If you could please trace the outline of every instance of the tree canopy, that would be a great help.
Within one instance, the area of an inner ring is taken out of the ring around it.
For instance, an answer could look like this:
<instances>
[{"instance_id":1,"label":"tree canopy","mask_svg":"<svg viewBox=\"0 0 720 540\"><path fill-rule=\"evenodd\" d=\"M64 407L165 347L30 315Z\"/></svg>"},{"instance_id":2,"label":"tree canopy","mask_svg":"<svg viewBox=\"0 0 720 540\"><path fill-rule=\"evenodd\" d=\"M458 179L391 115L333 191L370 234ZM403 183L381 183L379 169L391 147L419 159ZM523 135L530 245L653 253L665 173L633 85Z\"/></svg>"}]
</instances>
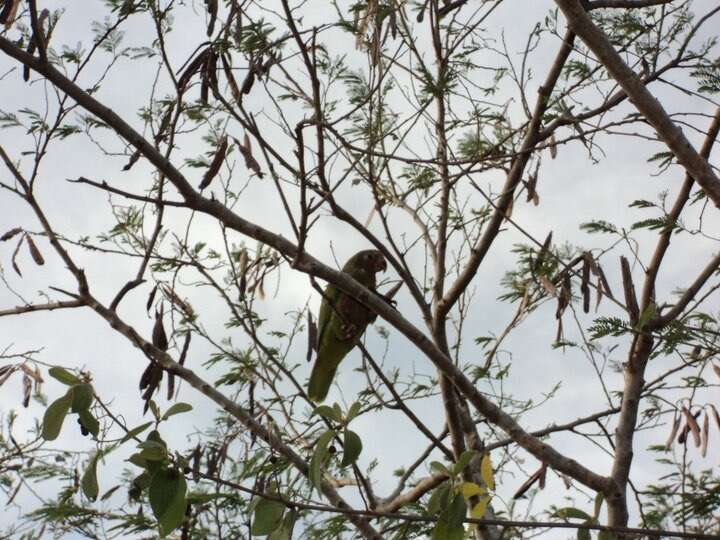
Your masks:
<instances>
[{"instance_id":1,"label":"tree canopy","mask_svg":"<svg viewBox=\"0 0 720 540\"><path fill-rule=\"evenodd\" d=\"M0 486L7 511L0 521L5 536L21 538L425 538L443 540L547 537L712 537L718 535L720 414L717 407L720 177L713 156L720 126L719 4L710 0L383 0L308 2L297 0L105 0L98 2L0 1L0 205L0 387ZM318 351L338 367L327 397L307 385ZM365 270L345 262L359 251L373 254Z\"/></svg>"}]
</instances>

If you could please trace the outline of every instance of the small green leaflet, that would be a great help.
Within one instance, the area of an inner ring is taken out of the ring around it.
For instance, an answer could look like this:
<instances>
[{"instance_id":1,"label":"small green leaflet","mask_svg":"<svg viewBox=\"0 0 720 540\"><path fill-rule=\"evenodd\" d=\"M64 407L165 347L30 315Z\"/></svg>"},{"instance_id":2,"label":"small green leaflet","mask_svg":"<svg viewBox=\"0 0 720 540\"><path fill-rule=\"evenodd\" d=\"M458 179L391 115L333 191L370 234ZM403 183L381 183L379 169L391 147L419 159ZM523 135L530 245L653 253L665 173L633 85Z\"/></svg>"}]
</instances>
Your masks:
<instances>
[{"instance_id":1,"label":"small green leaflet","mask_svg":"<svg viewBox=\"0 0 720 540\"><path fill-rule=\"evenodd\" d=\"M285 510L285 506L280 502L273 500L261 498L255 506L253 521L250 533L254 536L263 536L268 535L274 531L279 525Z\"/></svg>"},{"instance_id":2,"label":"small green leaflet","mask_svg":"<svg viewBox=\"0 0 720 540\"><path fill-rule=\"evenodd\" d=\"M97 463L102 454L99 450L91 457L81 480L81 487L84 494L89 500L94 502L97 498L99 493L99 486L97 476Z\"/></svg>"},{"instance_id":3,"label":"small green leaflet","mask_svg":"<svg viewBox=\"0 0 720 540\"><path fill-rule=\"evenodd\" d=\"M65 418L72 404L72 388L64 396L58 399L48 406L43 419L42 436L45 440L50 441L55 440L59 435Z\"/></svg>"},{"instance_id":4,"label":"small green leaflet","mask_svg":"<svg viewBox=\"0 0 720 540\"><path fill-rule=\"evenodd\" d=\"M187 488L186 481L183 475L178 470L167 468L156 471L151 480L148 493L149 501L154 515L158 522L161 536L166 536L181 524L184 518L186 510L186 501L185 496Z\"/></svg>"},{"instance_id":5,"label":"small green leaflet","mask_svg":"<svg viewBox=\"0 0 720 540\"><path fill-rule=\"evenodd\" d=\"M343 458L341 464L342 468L354 463L358 458L362 450L362 442L359 436L353 431L346 429L344 435L344 447Z\"/></svg>"},{"instance_id":6,"label":"small green leaflet","mask_svg":"<svg viewBox=\"0 0 720 540\"><path fill-rule=\"evenodd\" d=\"M323 477L323 465L328 452L328 447L331 441L336 434L335 430L329 430L319 437L316 447L311 459L308 473L311 483L320 491Z\"/></svg>"}]
</instances>

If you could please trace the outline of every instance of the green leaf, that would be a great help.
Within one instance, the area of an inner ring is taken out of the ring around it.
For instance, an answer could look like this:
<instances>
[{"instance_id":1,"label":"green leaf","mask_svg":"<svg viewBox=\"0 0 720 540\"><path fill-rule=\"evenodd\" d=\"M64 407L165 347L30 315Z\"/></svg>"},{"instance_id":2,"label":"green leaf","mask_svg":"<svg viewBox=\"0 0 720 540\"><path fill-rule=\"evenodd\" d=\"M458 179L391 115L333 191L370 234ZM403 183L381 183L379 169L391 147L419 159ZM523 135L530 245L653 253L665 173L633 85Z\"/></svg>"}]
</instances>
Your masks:
<instances>
[{"instance_id":1,"label":"green leaf","mask_svg":"<svg viewBox=\"0 0 720 540\"><path fill-rule=\"evenodd\" d=\"M145 441L137 446L142 449L139 455L140 458L148 461L163 461L167 456L167 448L163 444L156 441Z\"/></svg>"},{"instance_id":2,"label":"green leaf","mask_svg":"<svg viewBox=\"0 0 720 540\"><path fill-rule=\"evenodd\" d=\"M48 406L43 419L42 436L45 440L50 441L55 440L59 435L65 418L72 404L72 388L64 396L58 399Z\"/></svg>"},{"instance_id":3,"label":"green leaf","mask_svg":"<svg viewBox=\"0 0 720 540\"><path fill-rule=\"evenodd\" d=\"M337 433L333 430L329 430L320 436L317 442L316 447L311 459L309 469L309 478L312 484L319 490L320 490L323 477L323 465L326 457L329 444L332 439Z\"/></svg>"},{"instance_id":4,"label":"green leaf","mask_svg":"<svg viewBox=\"0 0 720 540\"><path fill-rule=\"evenodd\" d=\"M261 498L255 506L253 521L250 533L254 536L263 536L268 535L276 529L282 519L285 509L285 505L277 501Z\"/></svg>"},{"instance_id":5,"label":"green leaf","mask_svg":"<svg viewBox=\"0 0 720 540\"><path fill-rule=\"evenodd\" d=\"M585 512L579 509L572 507L564 507L566 508L561 508L555 511L553 515L560 518L567 519L580 519L584 521L589 521L593 519Z\"/></svg>"},{"instance_id":6,"label":"green leaf","mask_svg":"<svg viewBox=\"0 0 720 540\"><path fill-rule=\"evenodd\" d=\"M450 470L442 463L438 461L432 461L430 464L430 468L437 474L443 474L448 476L448 477L452 476Z\"/></svg>"},{"instance_id":7,"label":"green leaf","mask_svg":"<svg viewBox=\"0 0 720 540\"><path fill-rule=\"evenodd\" d=\"M151 422L147 422L129 431L121 441L120 444L122 444L135 437L141 433L146 429L153 424L152 420Z\"/></svg>"},{"instance_id":8,"label":"green leaf","mask_svg":"<svg viewBox=\"0 0 720 540\"><path fill-rule=\"evenodd\" d=\"M603 502L604 502L604 497L602 493L598 492L595 498L594 505L594 511L593 516L596 521L598 520Z\"/></svg>"},{"instance_id":9,"label":"green leaf","mask_svg":"<svg viewBox=\"0 0 720 540\"><path fill-rule=\"evenodd\" d=\"M97 476L97 463L102 454L99 450L91 458L81 480L81 487L84 494L89 500L94 502L97 498L99 493L99 486Z\"/></svg>"},{"instance_id":10,"label":"green leaf","mask_svg":"<svg viewBox=\"0 0 720 540\"><path fill-rule=\"evenodd\" d=\"M327 419L332 420L338 422L338 423L342 421L342 415L337 413L335 409L329 406L325 405L321 405L315 408L314 413Z\"/></svg>"},{"instance_id":11,"label":"green leaf","mask_svg":"<svg viewBox=\"0 0 720 540\"><path fill-rule=\"evenodd\" d=\"M88 410L91 406L94 399L93 390L92 386L87 383L83 383L72 386L72 392L73 396L72 403L72 412L79 413L79 412Z\"/></svg>"},{"instance_id":12,"label":"green leaf","mask_svg":"<svg viewBox=\"0 0 720 540\"><path fill-rule=\"evenodd\" d=\"M97 437L99 433L99 423L97 420L88 409L84 409L77 412L81 423L84 428L95 437Z\"/></svg>"},{"instance_id":13,"label":"green leaf","mask_svg":"<svg viewBox=\"0 0 720 540\"><path fill-rule=\"evenodd\" d=\"M427 509L428 514L434 515L447 507L448 501L448 496L450 492L450 487L447 482L434 490L428 502Z\"/></svg>"},{"instance_id":14,"label":"green leaf","mask_svg":"<svg viewBox=\"0 0 720 540\"><path fill-rule=\"evenodd\" d=\"M362 450L362 442L359 436L353 431L346 429L344 435L344 447L343 458L341 464L342 468L354 463L358 458Z\"/></svg>"},{"instance_id":15,"label":"green leaf","mask_svg":"<svg viewBox=\"0 0 720 540\"><path fill-rule=\"evenodd\" d=\"M155 517L158 522L161 536L166 536L182 523L186 512L186 501L185 496L187 488L184 476L178 471L174 469L160 469L154 474L150 483L148 495L151 508Z\"/></svg>"},{"instance_id":16,"label":"green leaf","mask_svg":"<svg viewBox=\"0 0 720 540\"><path fill-rule=\"evenodd\" d=\"M476 452L471 450L466 450L468 451L463 452L459 458L457 462L453 467L453 473L456 475L462 472L472 459L475 456Z\"/></svg>"},{"instance_id":17,"label":"green leaf","mask_svg":"<svg viewBox=\"0 0 720 540\"><path fill-rule=\"evenodd\" d=\"M456 494L449 507L442 512L436 526L433 531L432 540L463 540L464 536L464 529L463 520L465 516L467 508L462 494Z\"/></svg>"},{"instance_id":18,"label":"green leaf","mask_svg":"<svg viewBox=\"0 0 720 540\"><path fill-rule=\"evenodd\" d=\"M290 510L285 516L280 526L276 529L269 535L267 540L292 540L292 534L295 522L296 516L294 512Z\"/></svg>"},{"instance_id":19,"label":"green leaf","mask_svg":"<svg viewBox=\"0 0 720 540\"><path fill-rule=\"evenodd\" d=\"M165 413L162 417L162 420L166 420L170 417L174 415L183 413L191 411L193 408L191 405L183 402L179 402L172 405Z\"/></svg>"},{"instance_id":20,"label":"green leaf","mask_svg":"<svg viewBox=\"0 0 720 540\"><path fill-rule=\"evenodd\" d=\"M71 386L82 383L81 379L76 376L69 371L64 368L58 366L54 366L48 370L49 375L65 385Z\"/></svg>"},{"instance_id":21,"label":"green leaf","mask_svg":"<svg viewBox=\"0 0 720 540\"><path fill-rule=\"evenodd\" d=\"M361 408L361 403L357 401L353 402L349 408L346 419L346 423L348 423L352 421L359 413Z\"/></svg>"}]
</instances>

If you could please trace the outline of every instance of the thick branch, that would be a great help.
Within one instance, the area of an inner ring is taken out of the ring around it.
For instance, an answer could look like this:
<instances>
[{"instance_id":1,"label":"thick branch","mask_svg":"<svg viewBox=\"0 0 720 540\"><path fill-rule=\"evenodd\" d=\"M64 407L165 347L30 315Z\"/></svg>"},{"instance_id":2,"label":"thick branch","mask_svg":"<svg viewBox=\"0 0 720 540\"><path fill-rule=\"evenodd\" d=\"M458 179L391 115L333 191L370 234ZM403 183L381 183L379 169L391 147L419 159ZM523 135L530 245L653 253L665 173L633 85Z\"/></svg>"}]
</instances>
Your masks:
<instances>
[{"instance_id":1,"label":"thick branch","mask_svg":"<svg viewBox=\"0 0 720 540\"><path fill-rule=\"evenodd\" d=\"M706 160L696 151L680 129L671 119L660 103L649 91L639 76L630 69L612 45L606 36L593 22L579 0L555 0L567 18L569 26L586 44L631 99L638 110L655 129L659 137L667 146L686 170L697 182L716 206L720 208L720 181Z\"/></svg>"}]
</instances>

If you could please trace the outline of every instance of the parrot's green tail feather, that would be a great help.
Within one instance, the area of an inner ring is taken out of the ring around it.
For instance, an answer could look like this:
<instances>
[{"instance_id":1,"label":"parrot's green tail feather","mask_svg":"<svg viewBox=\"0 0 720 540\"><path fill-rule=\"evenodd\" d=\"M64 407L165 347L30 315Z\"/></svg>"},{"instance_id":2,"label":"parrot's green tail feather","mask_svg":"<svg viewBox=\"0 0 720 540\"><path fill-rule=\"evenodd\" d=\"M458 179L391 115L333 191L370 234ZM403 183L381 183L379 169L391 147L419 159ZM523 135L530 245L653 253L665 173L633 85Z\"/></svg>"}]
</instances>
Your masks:
<instances>
[{"instance_id":1,"label":"parrot's green tail feather","mask_svg":"<svg viewBox=\"0 0 720 540\"><path fill-rule=\"evenodd\" d=\"M308 394L311 400L317 402L322 402L326 397L333 380L335 374L337 370L338 364L333 364L329 365L326 363L316 362L313 368L310 378L308 390Z\"/></svg>"}]
</instances>

